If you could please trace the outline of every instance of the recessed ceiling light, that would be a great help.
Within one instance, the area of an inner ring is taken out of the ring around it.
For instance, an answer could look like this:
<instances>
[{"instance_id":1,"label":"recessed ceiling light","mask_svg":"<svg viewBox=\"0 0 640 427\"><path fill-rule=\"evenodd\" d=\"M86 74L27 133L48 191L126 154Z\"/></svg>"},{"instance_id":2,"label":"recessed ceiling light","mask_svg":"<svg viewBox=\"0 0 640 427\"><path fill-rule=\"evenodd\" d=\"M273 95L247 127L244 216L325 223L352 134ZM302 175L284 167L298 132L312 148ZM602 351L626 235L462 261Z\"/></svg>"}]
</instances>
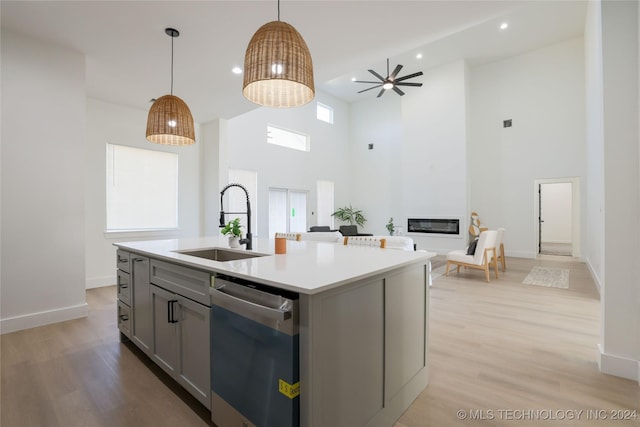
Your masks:
<instances>
[{"instance_id":1,"label":"recessed ceiling light","mask_svg":"<svg viewBox=\"0 0 640 427\"><path fill-rule=\"evenodd\" d=\"M419 54L416 54L416 59L420 59L422 58L422 54L421 53L417 53Z\"/></svg>"},{"instance_id":2,"label":"recessed ceiling light","mask_svg":"<svg viewBox=\"0 0 640 427\"><path fill-rule=\"evenodd\" d=\"M232 72L235 74L240 74L242 73L242 69L240 67L236 66L232 68Z\"/></svg>"},{"instance_id":3,"label":"recessed ceiling light","mask_svg":"<svg viewBox=\"0 0 640 427\"><path fill-rule=\"evenodd\" d=\"M503 22L502 24L501 22L500 29L503 30L504 30L508 28L509 24L507 22Z\"/></svg>"}]
</instances>

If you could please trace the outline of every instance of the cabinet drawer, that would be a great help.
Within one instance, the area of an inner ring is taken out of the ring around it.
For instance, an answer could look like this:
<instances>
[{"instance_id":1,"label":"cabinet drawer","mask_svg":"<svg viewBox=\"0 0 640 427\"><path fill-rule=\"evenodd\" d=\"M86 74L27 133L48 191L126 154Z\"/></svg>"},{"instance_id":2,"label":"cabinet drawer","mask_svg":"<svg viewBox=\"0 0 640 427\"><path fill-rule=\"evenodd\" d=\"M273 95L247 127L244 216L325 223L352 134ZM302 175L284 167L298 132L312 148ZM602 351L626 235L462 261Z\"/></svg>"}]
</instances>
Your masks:
<instances>
[{"instance_id":1,"label":"cabinet drawer","mask_svg":"<svg viewBox=\"0 0 640 427\"><path fill-rule=\"evenodd\" d=\"M125 272L130 273L130 253L122 250L117 250L117 268Z\"/></svg>"},{"instance_id":2,"label":"cabinet drawer","mask_svg":"<svg viewBox=\"0 0 640 427\"><path fill-rule=\"evenodd\" d=\"M131 325L130 316L130 307L122 302L123 301L118 301L118 320L117 318L118 329L125 335L129 338L131 338L130 325Z\"/></svg>"},{"instance_id":3,"label":"cabinet drawer","mask_svg":"<svg viewBox=\"0 0 640 427\"><path fill-rule=\"evenodd\" d=\"M150 282L171 291L210 307L209 289L211 273L209 273L185 267L153 259L151 259L151 275Z\"/></svg>"},{"instance_id":4,"label":"cabinet drawer","mask_svg":"<svg viewBox=\"0 0 640 427\"><path fill-rule=\"evenodd\" d=\"M118 299L124 303L130 306L131 304L131 295L130 274L119 270L117 272L117 283Z\"/></svg>"}]
</instances>

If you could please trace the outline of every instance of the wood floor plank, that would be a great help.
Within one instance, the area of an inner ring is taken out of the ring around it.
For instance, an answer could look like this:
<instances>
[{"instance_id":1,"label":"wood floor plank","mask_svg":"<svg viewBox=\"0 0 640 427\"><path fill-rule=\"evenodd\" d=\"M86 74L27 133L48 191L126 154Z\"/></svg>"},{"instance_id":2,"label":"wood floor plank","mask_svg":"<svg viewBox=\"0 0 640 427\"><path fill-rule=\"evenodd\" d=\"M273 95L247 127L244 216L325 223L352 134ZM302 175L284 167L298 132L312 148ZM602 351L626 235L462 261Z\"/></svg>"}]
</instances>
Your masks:
<instances>
[{"instance_id":1,"label":"wood floor plank","mask_svg":"<svg viewBox=\"0 0 640 427\"><path fill-rule=\"evenodd\" d=\"M618 421L610 420L611 410L640 410L640 388L636 382L598 373L597 363L600 320L599 295L585 265L569 257L544 257L538 260L507 258L507 271L487 284L481 271L465 270L435 279L431 289L429 351L430 384L393 427L520 426L640 426L640 418ZM212 426L209 412L130 343L120 343L116 322L116 288L112 286L88 290L89 317L0 336L0 423L1 427L168 426ZM570 272L569 290L521 284L534 265L568 268ZM523 415L534 416L536 411L572 412L592 410L591 419L585 412L577 419L522 419ZM609 419L599 419L593 415L609 415Z\"/></svg>"},{"instance_id":2,"label":"wood floor plank","mask_svg":"<svg viewBox=\"0 0 640 427\"><path fill-rule=\"evenodd\" d=\"M500 426L640 426L640 389L635 382L598 373L597 346L599 339L599 296L585 264L568 257L545 257L539 260L507 258L507 271L500 274L500 279L486 283L481 272L465 270L435 279L431 289L430 322L430 384L399 420L394 427L469 426L483 425ZM521 284L534 265L539 265L570 269L569 290ZM618 409L636 412L637 416L624 420L588 418L587 410L603 410L606 415ZM541 419L543 416L564 415L564 419ZM575 419L566 419L567 413Z\"/></svg>"}]
</instances>

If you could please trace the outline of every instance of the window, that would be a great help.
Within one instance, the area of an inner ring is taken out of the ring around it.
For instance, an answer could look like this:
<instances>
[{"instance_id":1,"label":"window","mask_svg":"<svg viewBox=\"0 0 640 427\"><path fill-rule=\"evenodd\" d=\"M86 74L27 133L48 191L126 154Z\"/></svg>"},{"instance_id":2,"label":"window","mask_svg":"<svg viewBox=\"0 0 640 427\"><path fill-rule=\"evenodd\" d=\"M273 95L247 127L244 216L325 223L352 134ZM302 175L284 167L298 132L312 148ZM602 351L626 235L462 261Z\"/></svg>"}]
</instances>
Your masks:
<instances>
[{"instance_id":1,"label":"window","mask_svg":"<svg viewBox=\"0 0 640 427\"><path fill-rule=\"evenodd\" d=\"M333 108L331 107L318 102L317 105L317 119L328 123L333 124Z\"/></svg>"},{"instance_id":2,"label":"window","mask_svg":"<svg viewBox=\"0 0 640 427\"><path fill-rule=\"evenodd\" d=\"M178 228L178 155L174 153L134 148L126 146L107 144L106 193L106 211L107 222L106 227L108 232L122 231L173 229Z\"/></svg>"},{"instance_id":3,"label":"window","mask_svg":"<svg viewBox=\"0 0 640 427\"><path fill-rule=\"evenodd\" d=\"M272 125L267 125L267 141L268 143L302 151L310 151L309 135L277 127Z\"/></svg>"}]
</instances>

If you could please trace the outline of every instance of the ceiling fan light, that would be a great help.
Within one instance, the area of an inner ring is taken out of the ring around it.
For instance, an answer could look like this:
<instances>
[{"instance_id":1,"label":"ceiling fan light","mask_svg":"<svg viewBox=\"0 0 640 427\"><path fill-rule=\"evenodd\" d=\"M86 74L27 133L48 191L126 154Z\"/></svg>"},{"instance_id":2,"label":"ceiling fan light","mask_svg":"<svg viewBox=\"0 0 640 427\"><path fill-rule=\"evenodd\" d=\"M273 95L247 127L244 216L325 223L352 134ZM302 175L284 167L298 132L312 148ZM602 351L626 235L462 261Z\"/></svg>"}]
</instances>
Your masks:
<instances>
[{"instance_id":1,"label":"ceiling fan light","mask_svg":"<svg viewBox=\"0 0 640 427\"><path fill-rule=\"evenodd\" d=\"M263 106L281 108L300 106L310 102L315 96L312 59L305 41L294 27L284 21L272 21L260 27L249 42L245 55L243 89L243 95L250 101Z\"/></svg>"},{"instance_id":2,"label":"ceiling fan light","mask_svg":"<svg viewBox=\"0 0 640 427\"><path fill-rule=\"evenodd\" d=\"M189 108L185 102L177 96L171 95L166 95L157 99L151 107L148 116L146 132L146 139L151 142L159 144L178 146L195 144L195 139L194 122Z\"/></svg>"},{"instance_id":3,"label":"ceiling fan light","mask_svg":"<svg viewBox=\"0 0 640 427\"><path fill-rule=\"evenodd\" d=\"M386 90L392 89L394 86L394 84L390 82L385 82L387 83L384 83L382 87Z\"/></svg>"}]
</instances>

